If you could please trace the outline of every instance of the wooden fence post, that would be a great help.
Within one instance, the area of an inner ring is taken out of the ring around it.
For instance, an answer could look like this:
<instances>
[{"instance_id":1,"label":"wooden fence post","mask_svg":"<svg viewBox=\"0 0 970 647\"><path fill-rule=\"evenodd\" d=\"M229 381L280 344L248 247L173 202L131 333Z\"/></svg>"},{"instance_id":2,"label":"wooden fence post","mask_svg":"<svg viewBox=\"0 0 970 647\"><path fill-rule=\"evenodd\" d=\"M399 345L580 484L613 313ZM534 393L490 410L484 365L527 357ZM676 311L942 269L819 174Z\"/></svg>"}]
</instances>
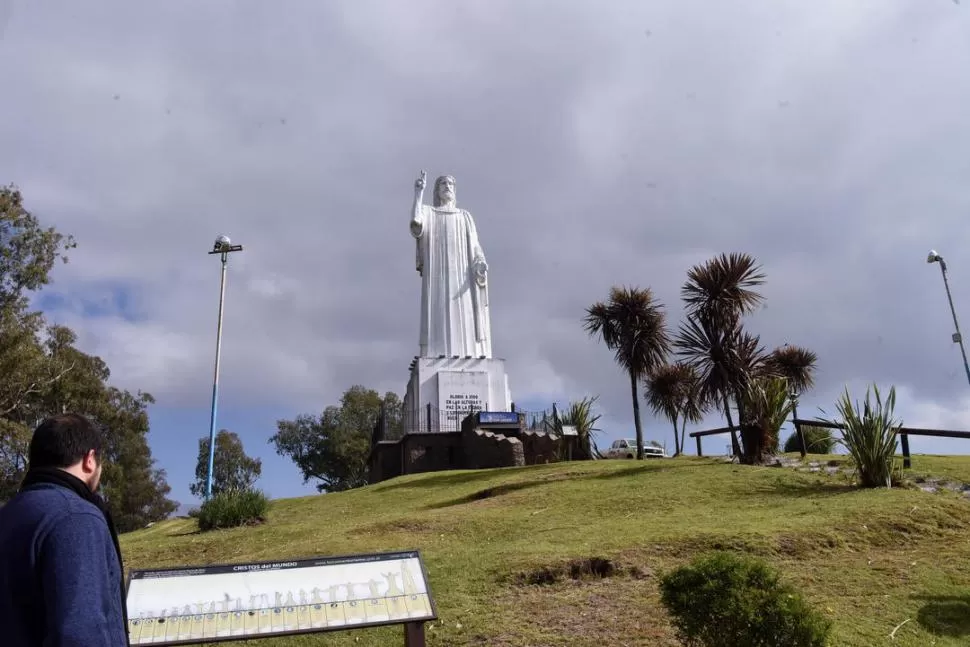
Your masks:
<instances>
[{"instance_id":1,"label":"wooden fence post","mask_svg":"<svg viewBox=\"0 0 970 647\"><path fill-rule=\"evenodd\" d=\"M699 435L695 437L698 457L699 457L703 456L702 451L702 444L701 435L700 437Z\"/></svg>"},{"instance_id":2,"label":"wooden fence post","mask_svg":"<svg viewBox=\"0 0 970 647\"><path fill-rule=\"evenodd\" d=\"M911 459L909 443L907 434L901 432L900 436L903 455L903 466L905 470L911 468Z\"/></svg>"},{"instance_id":3,"label":"wooden fence post","mask_svg":"<svg viewBox=\"0 0 970 647\"><path fill-rule=\"evenodd\" d=\"M423 621L404 624L405 643L405 647L426 647L424 627Z\"/></svg>"}]
</instances>

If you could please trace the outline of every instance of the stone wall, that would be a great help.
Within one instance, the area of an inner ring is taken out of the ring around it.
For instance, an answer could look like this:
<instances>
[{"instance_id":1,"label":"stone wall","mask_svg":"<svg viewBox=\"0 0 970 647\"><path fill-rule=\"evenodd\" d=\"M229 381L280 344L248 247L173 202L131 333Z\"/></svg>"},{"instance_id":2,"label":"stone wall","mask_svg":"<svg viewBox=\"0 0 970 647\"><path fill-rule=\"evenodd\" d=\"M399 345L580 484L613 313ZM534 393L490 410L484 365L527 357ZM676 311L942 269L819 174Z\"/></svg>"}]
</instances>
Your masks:
<instances>
[{"instance_id":1,"label":"stone wall","mask_svg":"<svg viewBox=\"0 0 970 647\"><path fill-rule=\"evenodd\" d=\"M519 466L525 465L523 446L519 439L475 428L464 430L461 435L462 447L465 467L471 469L480 469Z\"/></svg>"},{"instance_id":2,"label":"stone wall","mask_svg":"<svg viewBox=\"0 0 970 647\"><path fill-rule=\"evenodd\" d=\"M434 433L408 434L401 440L404 459L404 472L408 474L456 469L464 467L464 458L462 450L462 438L459 432L453 433Z\"/></svg>"},{"instance_id":3,"label":"stone wall","mask_svg":"<svg viewBox=\"0 0 970 647\"><path fill-rule=\"evenodd\" d=\"M400 476L402 467L401 460L401 441L382 441L373 446L369 461L369 483L375 483Z\"/></svg>"},{"instance_id":4,"label":"stone wall","mask_svg":"<svg viewBox=\"0 0 970 647\"><path fill-rule=\"evenodd\" d=\"M556 462L562 440L542 432L518 429L513 426L507 430L491 431L477 428L472 424L463 424L462 432L446 433L423 433L409 434L397 441L380 441L374 446L370 458L370 482L375 483L406 474L458 469L481 469L520 466Z\"/></svg>"},{"instance_id":5,"label":"stone wall","mask_svg":"<svg viewBox=\"0 0 970 647\"><path fill-rule=\"evenodd\" d=\"M557 462L560 448L563 442L561 438L551 436L545 432L525 430L519 436L523 445L525 465L531 465Z\"/></svg>"}]
</instances>

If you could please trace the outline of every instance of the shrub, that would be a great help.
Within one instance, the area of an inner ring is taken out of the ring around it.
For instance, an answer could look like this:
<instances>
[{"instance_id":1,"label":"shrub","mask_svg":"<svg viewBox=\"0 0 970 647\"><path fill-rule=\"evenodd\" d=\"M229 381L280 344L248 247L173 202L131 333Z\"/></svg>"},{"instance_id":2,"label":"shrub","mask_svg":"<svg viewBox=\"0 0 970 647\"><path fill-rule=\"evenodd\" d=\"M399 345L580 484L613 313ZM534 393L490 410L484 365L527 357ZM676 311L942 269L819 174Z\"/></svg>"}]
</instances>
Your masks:
<instances>
[{"instance_id":1,"label":"shrub","mask_svg":"<svg viewBox=\"0 0 970 647\"><path fill-rule=\"evenodd\" d=\"M198 516L198 523L200 530L205 531L216 529L258 524L265 520L269 505L269 501L261 491L253 489L244 489L225 492L215 495L201 506Z\"/></svg>"},{"instance_id":2,"label":"shrub","mask_svg":"<svg viewBox=\"0 0 970 647\"><path fill-rule=\"evenodd\" d=\"M826 428L806 425L802 425L801 430L804 435L807 446L807 453L816 454L831 454L835 448L836 442L830 430ZM797 431L791 435L787 439L784 446L784 452L789 453L801 453L801 442Z\"/></svg>"},{"instance_id":3,"label":"shrub","mask_svg":"<svg viewBox=\"0 0 970 647\"><path fill-rule=\"evenodd\" d=\"M742 462L752 464L762 464L767 456L777 452L779 443L779 432L786 419L793 410L794 404L790 397L788 385L785 379L774 377L763 377L752 380L743 393L744 403L744 420L741 424L741 431L743 446Z\"/></svg>"},{"instance_id":4,"label":"shrub","mask_svg":"<svg viewBox=\"0 0 970 647\"><path fill-rule=\"evenodd\" d=\"M894 419L893 414L895 403L895 388L891 387L887 398L884 403L877 385L872 385L876 403L870 401L870 390L867 386L865 401L860 408L858 401L854 406L846 389L836 406L844 424L843 437L839 442L847 449L858 472L860 483L863 487L891 487L897 446L897 432L902 423Z\"/></svg>"},{"instance_id":5,"label":"shrub","mask_svg":"<svg viewBox=\"0 0 970 647\"><path fill-rule=\"evenodd\" d=\"M820 647L826 646L832 623L815 612L801 596L788 585L779 582L779 577L765 564L755 559L724 553L716 553L701 558L662 577L660 585L662 602L672 617L674 625L683 644L693 647Z\"/></svg>"}]
</instances>

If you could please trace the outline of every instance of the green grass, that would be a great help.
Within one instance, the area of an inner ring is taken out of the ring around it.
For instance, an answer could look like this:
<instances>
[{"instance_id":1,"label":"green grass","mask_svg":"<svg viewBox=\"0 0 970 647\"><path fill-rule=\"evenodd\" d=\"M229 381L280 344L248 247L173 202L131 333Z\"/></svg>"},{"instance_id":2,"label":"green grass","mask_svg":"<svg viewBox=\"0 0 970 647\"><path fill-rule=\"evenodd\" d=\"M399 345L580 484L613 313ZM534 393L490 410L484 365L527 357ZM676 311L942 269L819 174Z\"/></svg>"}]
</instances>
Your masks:
<instances>
[{"instance_id":1,"label":"green grass","mask_svg":"<svg viewBox=\"0 0 970 647\"><path fill-rule=\"evenodd\" d=\"M659 598L658 576L709 549L741 550L764 557L835 623L833 646L954 646L970 644L970 499L953 491L927 493L915 488L860 490L847 485L846 476L799 472L792 469L732 465L716 459L686 457L666 460L585 462L498 470L447 472L408 476L350 492L275 501L263 526L198 533L194 519L173 520L121 537L127 567L136 568L298 558L308 556L419 549L425 560L440 619L426 632L431 646L677 645ZM253 641L253 645L352 645L363 647L404 643L400 627ZM538 575L557 574L570 559L610 558L621 570L612 577L563 578L548 585L523 584ZM913 473L970 482L970 457L913 457ZM808 460L828 461L836 457L809 456ZM892 629L907 620L890 641Z\"/></svg>"}]
</instances>

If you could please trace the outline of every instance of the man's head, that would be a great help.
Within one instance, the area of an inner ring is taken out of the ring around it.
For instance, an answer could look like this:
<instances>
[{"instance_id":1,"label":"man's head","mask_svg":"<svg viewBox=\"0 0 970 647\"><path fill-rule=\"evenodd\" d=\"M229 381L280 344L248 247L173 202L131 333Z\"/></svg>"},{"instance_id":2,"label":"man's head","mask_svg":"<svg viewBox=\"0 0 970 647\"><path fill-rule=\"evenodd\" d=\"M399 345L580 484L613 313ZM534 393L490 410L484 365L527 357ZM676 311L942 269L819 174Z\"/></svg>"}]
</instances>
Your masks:
<instances>
[{"instance_id":1,"label":"man's head","mask_svg":"<svg viewBox=\"0 0 970 647\"><path fill-rule=\"evenodd\" d=\"M35 430L29 448L28 460L30 468L59 468L75 476L86 483L93 493L99 488L102 469L101 461L102 447L102 440L100 431L93 423L81 415L68 413L53 416L43 421Z\"/></svg>"},{"instance_id":2,"label":"man's head","mask_svg":"<svg viewBox=\"0 0 970 647\"><path fill-rule=\"evenodd\" d=\"M434 195L433 206L453 206L456 200L455 181L454 177L447 175L437 178L435 184Z\"/></svg>"}]
</instances>

